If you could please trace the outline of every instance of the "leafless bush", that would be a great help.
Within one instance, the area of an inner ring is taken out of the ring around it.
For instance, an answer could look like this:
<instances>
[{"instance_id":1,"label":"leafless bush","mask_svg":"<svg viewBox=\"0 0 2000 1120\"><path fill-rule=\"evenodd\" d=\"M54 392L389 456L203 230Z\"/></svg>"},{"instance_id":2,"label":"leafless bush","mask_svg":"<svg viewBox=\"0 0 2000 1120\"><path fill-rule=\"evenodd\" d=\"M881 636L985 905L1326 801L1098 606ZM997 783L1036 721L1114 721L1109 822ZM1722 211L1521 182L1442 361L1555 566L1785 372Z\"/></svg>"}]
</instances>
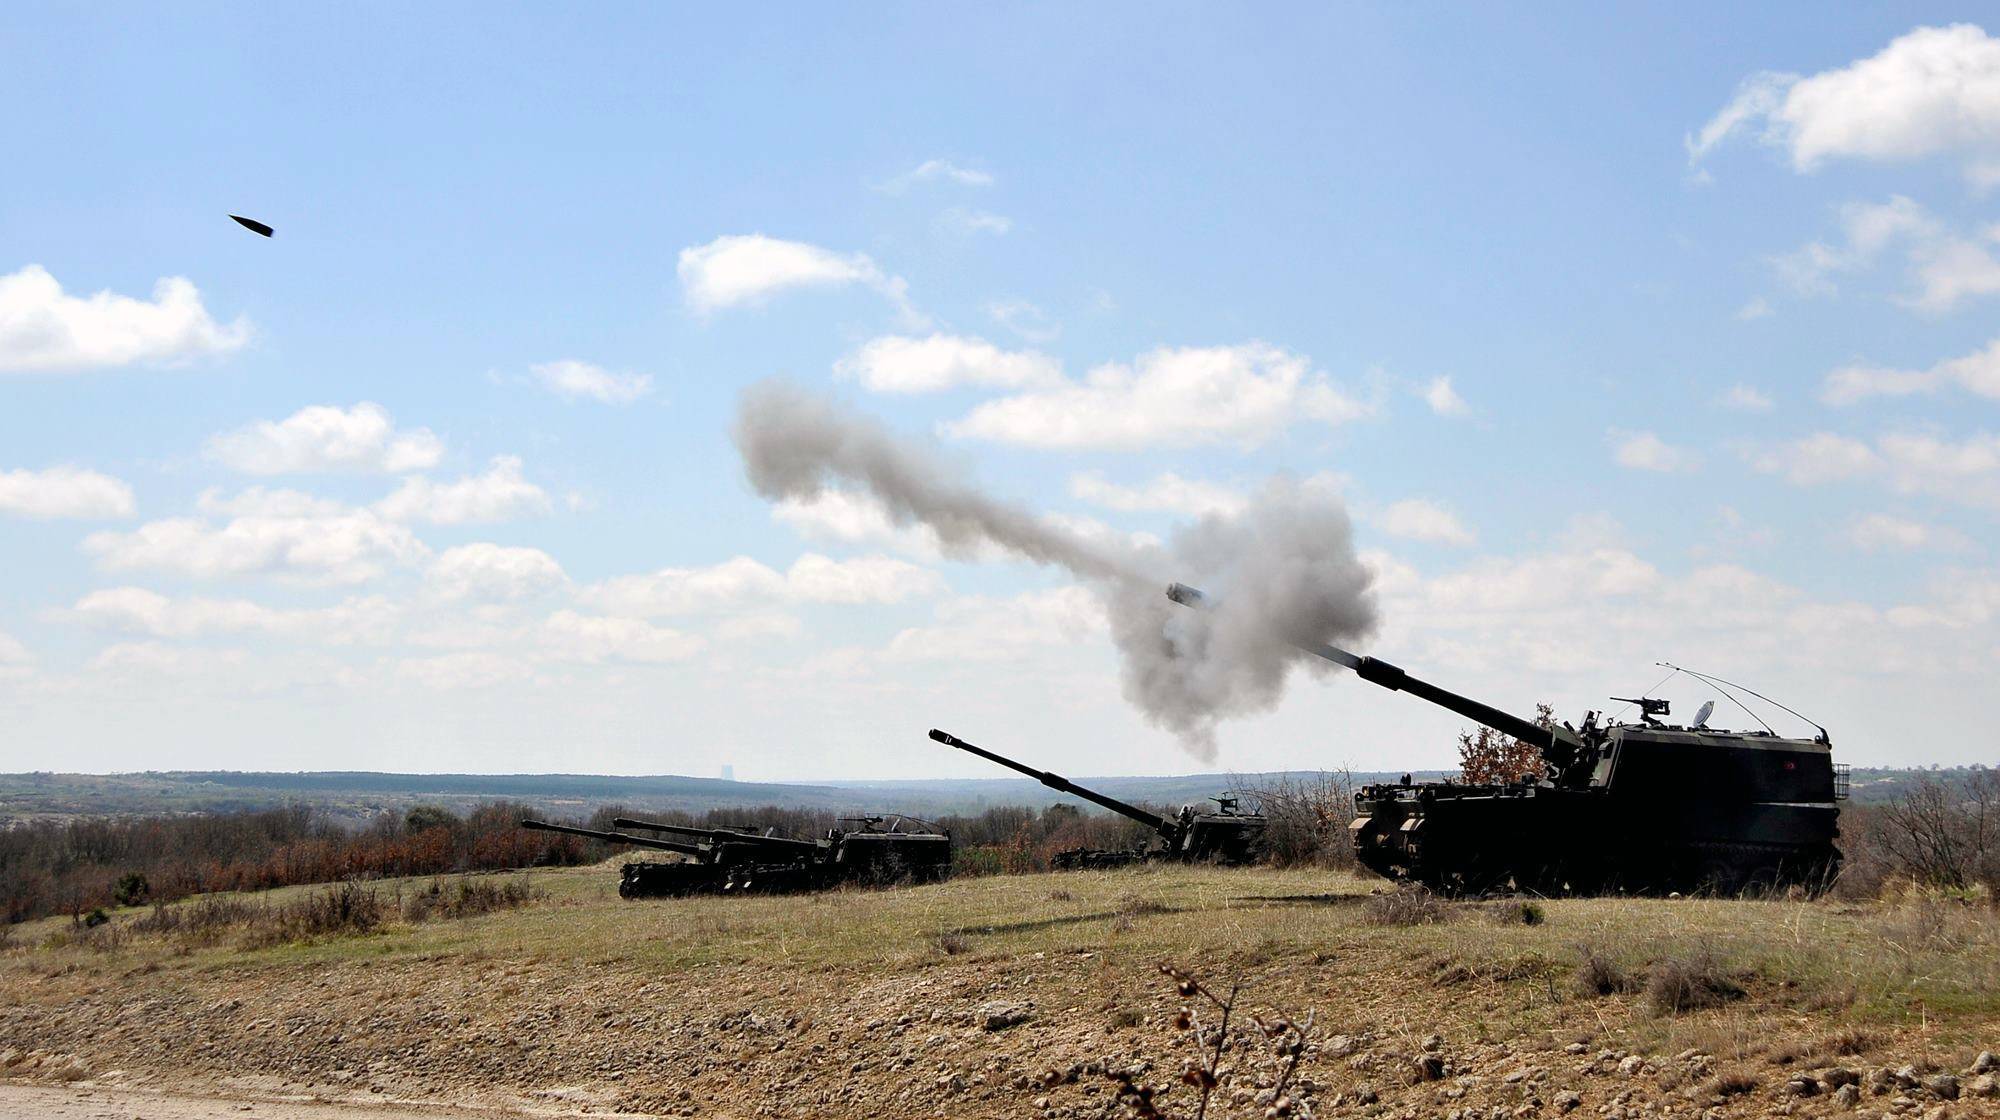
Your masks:
<instances>
[{"instance_id":1,"label":"leafless bush","mask_svg":"<svg viewBox=\"0 0 2000 1120\"><path fill-rule=\"evenodd\" d=\"M963 932L956 930L941 930L932 934L929 940L931 948L940 955L953 956L968 952L971 948L971 941Z\"/></svg>"},{"instance_id":2,"label":"leafless bush","mask_svg":"<svg viewBox=\"0 0 2000 1120\"><path fill-rule=\"evenodd\" d=\"M1580 957L1579 963L1573 975L1573 984L1578 993L1590 997L1600 997L1633 991L1639 986L1638 982L1617 962L1590 945L1579 945L1578 949Z\"/></svg>"},{"instance_id":3,"label":"leafless bush","mask_svg":"<svg viewBox=\"0 0 2000 1120\"><path fill-rule=\"evenodd\" d=\"M1453 916L1453 910L1448 902L1423 887L1407 887L1388 893L1371 896L1362 907L1362 919L1370 924L1386 926L1409 927L1448 922Z\"/></svg>"},{"instance_id":4,"label":"leafless bush","mask_svg":"<svg viewBox=\"0 0 2000 1120\"><path fill-rule=\"evenodd\" d=\"M1712 952L1704 948L1679 958L1665 958L1655 962L1649 971L1645 992L1648 1005L1656 1014L1673 1015L1720 1006L1746 995L1736 975L1725 968Z\"/></svg>"},{"instance_id":5,"label":"leafless bush","mask_svg":"<svg viewBox=\"0 0 2000 1120\"><path fill-rule=\"evenodd\" d=\"M1711 1097L1724 1098L1752 1093L1759 1087L1759 1081L1755 1076L1742 1072L1731 1072L1716 1076L1703 1085L1703 1091Z\"/></svg>"},{"instance_id":6,"label":"leafless bush","mask_svg":"<svg viewBox=\"0 0 2000 1120\"><path fill-rule=\"evenodd\" d=\"M219 938L224 931L254 923L264 909L241 898L209 895L176 904L156 903L150 913L134 920L129 927L134 933L158 936L175 936L191 942L209 943Z\"/></svg>"},{"instance_id":7,"label":"leafless bush","mask_svg":"<svg viewBox=\"0 0 2000 1120\"><path fill-rule=\"evenodd\" d=\"M1348 826L1354 815L1353 785L1350 773L1340 769L1312 778L1280 778L1268 784L1247 790L1261 805L1267 819L1264 841L1265 858L1274 865L1346 868L1354 864Z\"/></svg>"},{"instance_id":8,"label":"leafless bush","mask_svg":"<svg viewBox=\"0 0 2000 1120\"><path fill-rule=\"evenodd\" d=\"M1949 781L1927 775L1903 797L1868 813L1857 831L1864 847L1875 849L1893 872L1932 887L1961 891L1980 883L2000 888L2000 771L1976 767L1966 779Z\"/></svg>"},{"instance_id":9,"label":"leafless bush","mask_svg":"<svg viewBox=\"0 0 2000 1120\"><path fill-rule=\"evenodd\" d=\"M1174 1019L1178 1041L1193 1052L1181 1060L1180 1083L1193 1089L1193 1103L1184 1115L1194 1120L1205 1120L1211 1107L1238 1094L1217 1095L1235 1085L1269 1085L1248 1096L1254 1114L1274 1118L1311 1113L1311 1102L1294 1098L1295 1077L1301 1060L1310 1050L1313 1016L1309 1013L1302 1022L1284 1015L1247 1016L1239 1011L1240 983L1232 983L1226 993L1209 986L1194 975L1171 964L1162 964L1159 971L1173 982L1176 991L1186 1002ZM1164 1100L1170 1086L1142 1082L1140 1070L1163 1061L1106 1070L1116 1089L1116 1102L1135 1120L1170 1120Z\"/></svg>"},{"instance_id":10,"label":"leafless bush","mask_svg":"<svg viewBox=\"0 0 2000 1120\"><path fill-rule=\"evenodd\" d=\"M451 883L439 878L402 899L401 909L404 919L411 922L442 919L449 920L461 919L504 910L518 909L534 900L536 893L525 878L511 878L498 882L488 879L461 878Z\"/></svg>"},{"instance_id":11,"label":"leafless bush","mask_svg":"<svg viewBox=\"0 0 2000 1120\"><path fill-rule=\"evenodd\" d=\"M258 921L253 924L248 942L253 948L329 936L373 933L389 915L391 909L375 891L350 882L310 892L283 904L268 907Z\"/></svg>"}]
</instances>

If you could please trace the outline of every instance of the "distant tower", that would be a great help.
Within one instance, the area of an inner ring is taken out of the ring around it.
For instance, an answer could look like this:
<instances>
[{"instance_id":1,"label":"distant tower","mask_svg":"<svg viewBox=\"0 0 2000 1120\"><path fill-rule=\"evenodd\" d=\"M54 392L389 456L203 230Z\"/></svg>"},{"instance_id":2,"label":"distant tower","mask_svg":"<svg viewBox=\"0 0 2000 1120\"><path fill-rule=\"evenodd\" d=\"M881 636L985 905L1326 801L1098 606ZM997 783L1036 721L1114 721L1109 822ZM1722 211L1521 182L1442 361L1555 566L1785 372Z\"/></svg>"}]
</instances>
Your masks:
<instances>
[{"instance_id":1,"label":"distant tower","mask_svg":"<svg viewBox=\"0 0 2000 1120\"><path fill-rule=\"evenodd\" d=\"M733 765L725 764L720 767L720 779L726 781L734 781L734 772Z\"/></svg>"}]
</instances>

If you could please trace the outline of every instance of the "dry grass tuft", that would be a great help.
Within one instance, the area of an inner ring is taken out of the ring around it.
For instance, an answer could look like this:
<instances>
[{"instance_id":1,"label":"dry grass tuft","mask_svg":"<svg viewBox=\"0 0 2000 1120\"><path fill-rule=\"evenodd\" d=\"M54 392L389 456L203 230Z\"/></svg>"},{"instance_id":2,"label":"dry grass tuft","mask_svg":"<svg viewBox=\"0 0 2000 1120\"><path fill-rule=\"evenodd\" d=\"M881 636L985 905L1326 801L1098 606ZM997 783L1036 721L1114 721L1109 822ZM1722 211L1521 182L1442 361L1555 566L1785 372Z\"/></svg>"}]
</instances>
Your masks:
<instances>
[{"instance_id":1,"label":"dry grass tuft","mask_svg":"<svg viewBox=\"0 0 2000 1120\"><path fill-rule=\"evenodd\" d=\"M1638 988L1640 983L1617 962L1590 945L1579 945L1580 960L1573 975L1573 987L1578 993L1587 997L1602 997L1629 992Z\"/></svg>"},{"instance_id":2,"label":"dry grass tuft","mask_svg":"<svg viewBox=\"0 0 2000 1120\"><path fill-rule=\"evenodd\" d=\"M1649 971L1645 991L1647 1004L1656 1014L1674 1015L1721 1006L1743 997L1746 993L1735 975L1727 969L1711 950L1703 947L1684 957L1665 958L1655 962Z\"/></svg>"},{"instance_id":3,"label":"dry grass tuft","mask_svg":"<svg viewBox=\"0 0 2000 1120\"><path fill-rule=\"evenodd\" d=\"M1380 926L1407 927L1440 924L1450 921L1454 915L1450 904L1427 889L1414 887L1371 896L1362 908L1362 918L1367 923Z\"/></svg>"},{"instance_id":4,"label":"dry grass tuft","mask_svg":"<svg viewBox=\"0 0 2000 1120\"><path fill-rule=\"evenodd\" d=\"M1709 1080L1702 1088L1705 1093L1714 1098L1724 1098L1749 1094L1755 1091L1761 1082L1752 1075L1740 1071L1721 1074Z\"/></svg>"},{"instance_id":5,"label":"dry grass tuft","mask_svg":"<svg viewBox=\"0 0 2000 1120\"><path fill-rule=\"evenodd\" d=\"M932 934L929 939L929 945L933 952L942 956L954 956L968 952L972 947L970 939L960 930L941 930Z\"/></svg>"}]
</instances>

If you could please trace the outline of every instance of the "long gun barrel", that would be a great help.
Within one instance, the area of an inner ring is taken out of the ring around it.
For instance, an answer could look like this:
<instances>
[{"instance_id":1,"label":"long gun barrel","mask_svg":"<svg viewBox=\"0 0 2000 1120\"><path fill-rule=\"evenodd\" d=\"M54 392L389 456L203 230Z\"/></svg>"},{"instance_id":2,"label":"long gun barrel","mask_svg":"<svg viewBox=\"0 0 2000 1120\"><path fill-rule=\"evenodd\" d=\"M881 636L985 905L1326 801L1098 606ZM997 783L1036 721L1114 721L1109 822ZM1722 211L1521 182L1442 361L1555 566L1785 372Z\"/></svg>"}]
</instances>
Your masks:
<instances>
[{"instance_id":1,"label":"long gun barrel","mask_svg":"<svg viewBox=\"0 0 2000 1120\"><path fill-rule=\"evenodd\" d=\"M707 829L620 817L613 820L614 826L620 828L637 828L703 838L712 842L760 844L770 847L782 847L800 849L815 849L821 846L813 841L743 832L730 829Z\"/></svg>"},{"instance_id":2,"label":"long gun barrel","mask_svg":"<svg viewBox=\"0 0 2000 1120\"><path fill-rule=\"evenodd\" d=\"M691 856L701 856L706 852L698 846L632 836L621 833L595 830L528 819L520 822L523 828L570 834L617 844L626 844L674 852Z\"/></svg>"},{"instance_id":3,"label":"long gun barrel","mask_svg":"<svg viewBox=\"0 0 2000 1120\"><path fill-rule=\"evenodd\" d=\"M1402 668L1373 657L1357 655L1333 645L1292 642L1297 648L1353 670L1364 680L1393 691L1404 691L1536 747L1551 762L1565 767L1582 747L1582 741L1565 728L1544 726L1410 676ZM1178 582L1168 586L1167 597L1190 608L1207 606L1205 593Z\"/></svg>"},{"instance_id":4,"label":"long gun barrel","mask_svg":"<svg viewBox=\"0 0 2000 1120\"><path fill-rule=\"evenodd\" d=\"M1176 829L1172 822L1132 805L1079 786L1056 774L1036 769L979 747L941 730L931 729L929 737L940 743L960 749L1031 777L1048 787L1083 798L1112 811L1143 823L1171 839Z\"/></svg>"}]
</instances>

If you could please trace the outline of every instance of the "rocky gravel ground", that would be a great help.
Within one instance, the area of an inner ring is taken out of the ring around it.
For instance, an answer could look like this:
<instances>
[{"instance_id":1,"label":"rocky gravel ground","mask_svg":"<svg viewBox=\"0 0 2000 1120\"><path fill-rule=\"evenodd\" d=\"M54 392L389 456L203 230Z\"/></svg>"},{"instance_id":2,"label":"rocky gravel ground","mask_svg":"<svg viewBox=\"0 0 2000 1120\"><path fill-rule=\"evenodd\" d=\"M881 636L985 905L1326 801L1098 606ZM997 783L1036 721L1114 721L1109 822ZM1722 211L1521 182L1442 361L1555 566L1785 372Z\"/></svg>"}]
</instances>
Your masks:
<instances>
[{"instance_id":1,"label":"rocky gravel ground","mask_svg":"<svg viewBox=\"0 0 2000 1120\"><path fill-rule=\"evenodd\" d=\"M40 977L35 1000L0 1007L0 1076L10 1081L212 1087L298 1099L463 1103L490 1107L634 1112L673 1116L1038 1116L1056 1119L1118 1115L1115 1074L1175 1087L1160 1099L1169 1110L1194 1094L1178 1080L1197 1040L1173 1024L1181 1001L1162 985L1152 1001L1106 1013L1102 967L1088 952L1000 961L943 961L896 976L843 972L788 977L740 967L666 979L563 963L481 965L346 963L304 975L195 974L156 984L73 971ZM1294 973L1273 987L1302 998L1321 992L1318 1025L1284 1101L1289 1116L1435 1116L1458 1120L1574 1114L1607 1118L1835 1114L1924 1117L2000 1115L2000 1064L1991 1052L1898 1061L1893 1040L1846 1060L1739 1058L1693 1049L1658 1054L1548 1036L1483 1042L1429 1029L1435 989L1414 989L1408 1008L1382 1000L1341 1004L1331 988ZM1211 1114L1269 1115L1269 1073L1226 1083Z\"/></svg>"}]
</instances>

